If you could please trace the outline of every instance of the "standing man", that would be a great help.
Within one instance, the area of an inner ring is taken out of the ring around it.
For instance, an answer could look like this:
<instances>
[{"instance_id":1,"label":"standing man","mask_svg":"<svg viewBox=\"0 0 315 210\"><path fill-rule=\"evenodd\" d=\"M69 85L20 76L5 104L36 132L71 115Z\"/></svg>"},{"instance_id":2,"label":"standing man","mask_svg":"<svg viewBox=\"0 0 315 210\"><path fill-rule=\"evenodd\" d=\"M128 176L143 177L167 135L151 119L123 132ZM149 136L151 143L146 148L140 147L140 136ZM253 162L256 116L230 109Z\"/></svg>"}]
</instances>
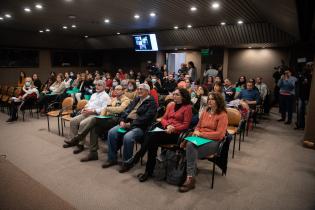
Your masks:
<instances>
[{"instance_id":1,"label":"standing man","mask_svg":"<svg viewBox=\"0 0 315 210\"><path fill-rule=\"evenodd\" d=\"M95 116L99 115L104 108L110 103L110 99L109 95L105 91L105 83L101 80L99 80L94 83L96 87L96 93L93 94L90 99L86 106L82 109L81 114L71 119L70 124L70 132L71 140L65 140L64 148L72 147L77 145L77 149L73 151L74 154L78 154L84 150L84 140L86 136L89 132L92 126L94 126L96 120Z\"/></svg>"},{"instance_id":2,"label":"standing man","mask_svg":"<svg viewBox=\"0 0 315 210\"><path fill-rule=\"evenodd\" d=\"M285 121L286 119L286 113L288 113L288 118L285 124L291 124L292 120L292 116L294 100L295 92L295 84L297 80L298 79L293 76L292 77L290 70L286 70L278 82L278 86L280 89L279 94L280 92L279 101L280 107L281 117L282 118L277 121Z\"/></svg>"}]
</instances>

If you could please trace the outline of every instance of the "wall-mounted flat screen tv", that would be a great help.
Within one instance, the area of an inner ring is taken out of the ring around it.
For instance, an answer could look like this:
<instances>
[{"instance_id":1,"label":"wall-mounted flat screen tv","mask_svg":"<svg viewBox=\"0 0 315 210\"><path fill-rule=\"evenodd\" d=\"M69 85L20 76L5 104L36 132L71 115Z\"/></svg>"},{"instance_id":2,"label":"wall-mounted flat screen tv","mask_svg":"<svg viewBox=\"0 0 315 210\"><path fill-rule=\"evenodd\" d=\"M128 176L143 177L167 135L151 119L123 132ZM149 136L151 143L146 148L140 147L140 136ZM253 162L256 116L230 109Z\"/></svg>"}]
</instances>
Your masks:
<instances>
[{"instance_id":1,"label":"wall-mounted flat screen tv","mask_svg":"<svg viewBox=\"0 0 315 210\"><path fill-rule=\"evenodd\" d=\"M135 51L158 51L158 48L156 36L155 34L141 34L137 35L133 35L133 39Z\"/></svg>"}]
</instances>

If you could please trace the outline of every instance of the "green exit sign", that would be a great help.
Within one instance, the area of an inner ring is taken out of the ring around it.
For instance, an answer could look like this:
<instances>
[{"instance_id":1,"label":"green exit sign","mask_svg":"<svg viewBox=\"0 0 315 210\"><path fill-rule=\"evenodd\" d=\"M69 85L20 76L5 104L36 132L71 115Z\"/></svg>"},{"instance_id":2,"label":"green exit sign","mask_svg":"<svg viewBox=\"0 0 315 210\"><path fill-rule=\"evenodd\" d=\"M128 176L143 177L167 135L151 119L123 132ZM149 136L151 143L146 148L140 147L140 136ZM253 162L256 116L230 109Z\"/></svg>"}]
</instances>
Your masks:
<instances>
[{"instance_id":1,"label":"green exit sign","mask_svg":"<svg viewBox=\"0 0 315 210\"><path fill-rule=\"evenodd\" d=\"M201 49L201 55L204 56L209 56L209 49Z\"/></svg>"}]
</instances>

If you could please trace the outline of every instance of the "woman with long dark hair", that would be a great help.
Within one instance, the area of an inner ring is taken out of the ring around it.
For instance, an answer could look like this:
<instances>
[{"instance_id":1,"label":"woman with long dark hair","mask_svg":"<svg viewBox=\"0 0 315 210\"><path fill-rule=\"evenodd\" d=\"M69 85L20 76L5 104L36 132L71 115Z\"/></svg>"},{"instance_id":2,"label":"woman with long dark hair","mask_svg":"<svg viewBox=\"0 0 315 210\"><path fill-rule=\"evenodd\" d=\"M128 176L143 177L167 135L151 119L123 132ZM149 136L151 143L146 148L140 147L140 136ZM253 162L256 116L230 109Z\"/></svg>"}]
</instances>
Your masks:
<instances>
[{"instance_id":1,"label":"woman with long dark hair","mask_svg":"<svg viewBox=\"0 0 315 210\"><path fill-rule=\"evenodd\" d=\"M192 116L192 108L190 100L190 94L186 89L178 88L173 92L174 98L174 102L169 103L159 125L157 127L161 128L165 131L159 132L148 132L145 138L140 151L136 153L134 157L125 164L126 171L130 169L133 165L137 163L144 155L148 150L148 159L146 165L145 173L139 175L139 181L142 182L146 181L150 176L152 176L154 171L157 153L159 145L166 144L170 144L177 143L179 136L180 132L188 129L191 122Z\"/></svg>"},{"instance_id":2,"label":"woman with long dark hair","mask_svg":"<svg viewBox=\"0 0 315 210\"><path fill-rule=\"evenodd\" d=\"M197 162L198 158L203 158L215 153L217 150L219 143L225 136L228 123L228 119L227 112L225 106L225 102L221 94L217 93L211 92L208 98L208 108L202 113L199 121L192 135L207 139L209 139L209 142L200 146L197 146L193 143L185 141L181 144L181 147L186 147L187 169L187 175L185 183L179 188L179 192L186 192L190 190L195 188L195 179L197 166Z\"/></svg>"}]
</instances>

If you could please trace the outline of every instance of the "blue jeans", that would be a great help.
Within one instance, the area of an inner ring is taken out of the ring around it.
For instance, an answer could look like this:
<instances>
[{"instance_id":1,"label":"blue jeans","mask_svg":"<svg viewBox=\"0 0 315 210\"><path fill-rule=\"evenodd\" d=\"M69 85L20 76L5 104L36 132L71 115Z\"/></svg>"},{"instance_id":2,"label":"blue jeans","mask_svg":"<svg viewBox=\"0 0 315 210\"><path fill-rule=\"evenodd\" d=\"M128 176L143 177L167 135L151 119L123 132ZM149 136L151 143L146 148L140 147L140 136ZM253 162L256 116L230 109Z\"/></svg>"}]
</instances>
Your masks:
<instances>
[{"instance_id":1,"label":"blue jeans","mask_svg":"<svg viewBox=\"0 0 315 210\"><path fill-rule=\"evenodd\" d=\"M121 146L122 144L123 146L123 161L126 161L130 159L133 155L133 150L134 142L142 138L144 134L143 130L139 128L134 128L128 131L127 133L123 134L118 132L118 129L121 127L118 125L109 130L107 142L108 142L108 161L117 161L117 152Z\"/></svg>"}]
</instances>

